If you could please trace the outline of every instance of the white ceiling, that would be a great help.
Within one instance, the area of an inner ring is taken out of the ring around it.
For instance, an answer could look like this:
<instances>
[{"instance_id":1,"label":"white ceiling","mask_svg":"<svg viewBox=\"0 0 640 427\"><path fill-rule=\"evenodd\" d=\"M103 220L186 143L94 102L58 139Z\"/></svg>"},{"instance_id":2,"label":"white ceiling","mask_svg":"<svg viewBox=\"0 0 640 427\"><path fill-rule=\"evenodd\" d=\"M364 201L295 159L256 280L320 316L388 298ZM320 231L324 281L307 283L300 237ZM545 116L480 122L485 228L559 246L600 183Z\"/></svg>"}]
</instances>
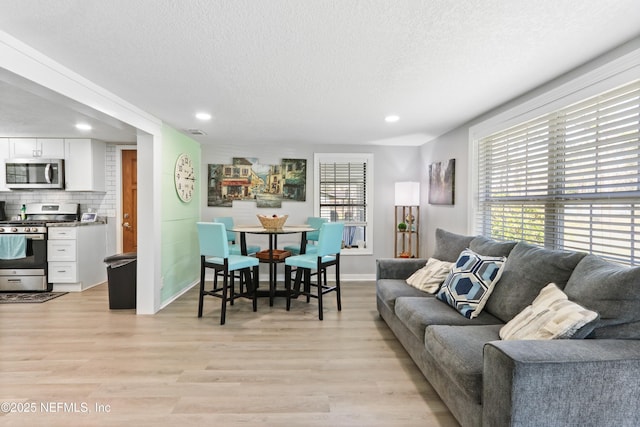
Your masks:
<instances>
[{"instance_id":1,"label":"white ceiling","mask_svg":"<svg viewBox=\"0 0 640 427\"><path fill-rule=\"evenodd\" d=\"M198 128L208 135L193 137L203 143L323 143L346 144L381 143L419 145L629 40L640 35L640 3L636 0L273 0L1 0L0 5L0 29L179 130ZM35 89L11 88L12 84L0 84L0 136L47 132L63 134L82 109L63 99L63 109L51 96L44 102L34 95ZM112 141L133 138L132 130L112 122L103 124L99 138ZM210 122L198 122L193 115L198 111L208 111L214 116ZM394 124L384 123L385 115L398 114L401 120ZM104 119L83 111L95 123Z\"/></svg>"}]
</instances>

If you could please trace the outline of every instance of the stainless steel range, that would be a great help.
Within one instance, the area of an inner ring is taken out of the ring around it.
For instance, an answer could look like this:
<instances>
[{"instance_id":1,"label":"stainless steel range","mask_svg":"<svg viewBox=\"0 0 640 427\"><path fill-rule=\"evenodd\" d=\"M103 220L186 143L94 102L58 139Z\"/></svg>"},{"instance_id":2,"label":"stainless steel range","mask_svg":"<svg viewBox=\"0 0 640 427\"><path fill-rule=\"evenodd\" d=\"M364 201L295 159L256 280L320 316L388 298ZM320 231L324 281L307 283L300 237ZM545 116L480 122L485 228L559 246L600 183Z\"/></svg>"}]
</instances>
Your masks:
<instances>
[{"instance_id":1,"label":"stainless steel range","mask_svg":"<svg viewBox=\"0 0 640 427\"><path fill-rule=\"evenodd\" d=\"M80 206L76 203L34 203L26 205L26 218L22 220L12 220L0 221L0 291L51 291L53 286L47 282L47 223L78 221Z\"/></svg>"}]
</instances>

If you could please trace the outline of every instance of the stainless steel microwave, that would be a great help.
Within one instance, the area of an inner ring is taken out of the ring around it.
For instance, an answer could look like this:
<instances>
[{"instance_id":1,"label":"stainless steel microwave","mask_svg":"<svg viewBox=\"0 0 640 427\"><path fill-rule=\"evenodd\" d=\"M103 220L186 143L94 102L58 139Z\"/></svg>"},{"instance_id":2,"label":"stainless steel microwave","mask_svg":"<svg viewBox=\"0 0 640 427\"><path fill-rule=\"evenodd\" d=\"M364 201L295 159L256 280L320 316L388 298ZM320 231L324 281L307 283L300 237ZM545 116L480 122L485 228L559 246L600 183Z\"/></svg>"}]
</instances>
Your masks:
<instances>
[{"instance_id":1,"label":"stainless steel microwave","mask_svg":"<svg viewBox=\"0 0 640 427\"><path fill-rule=\"evenodd\" d=\"M5 161L6 165L6 187L12 189L64 189L64 159L49 159L33 158L31 159L8 159Z\"/></svg>"}]
</instances>

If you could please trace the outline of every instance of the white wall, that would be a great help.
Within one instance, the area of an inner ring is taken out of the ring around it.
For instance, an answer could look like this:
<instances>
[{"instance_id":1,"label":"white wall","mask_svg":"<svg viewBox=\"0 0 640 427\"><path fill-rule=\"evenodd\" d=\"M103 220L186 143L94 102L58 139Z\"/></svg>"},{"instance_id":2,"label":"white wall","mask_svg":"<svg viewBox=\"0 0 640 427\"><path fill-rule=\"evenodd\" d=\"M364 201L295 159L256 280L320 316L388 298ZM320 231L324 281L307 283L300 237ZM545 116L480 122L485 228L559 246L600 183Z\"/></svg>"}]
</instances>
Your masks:
<instances>
[{"instance_id":1,"label":"white wall","mask_svg":"<svg viewBox=\"0 0 640 427\"><path fill-rule=\"evenodd\" d=\"M216 216L233 216L236 224L259 224L255 214L289 214L288 224L304 223L307 217L313 215L313 196L314 192L313 171L313 153L374 153L374 193L373 197L374 209L373 228L374 243L372 255L343 256L341 260L341 275L345 280L372 279L375 274L375 259L393 257L394 219L394 183L398 181L417 180L424 169L419 154L421 150L417 147L392 147L384 146L280 144L276 147L257 143L248 145L219 144L215 146L203 145L201 162L202 182L206 184L201 187L202 211L202 220L210 220ZM263 164L279 164L283 158L307 159L307 187L306 202L284 202L281 209L257 208L254 201L234 202L233 208L211 207L206 206L207 180L207 164L231 163L233 157L243 157L256 158ZM268 245L266 238L262 236L247 236L248 242L258 244L266 249ZM282 247L294 238L285 239L284 236L278 240L278 246Z\"/></svg>"},{"instance_id":2,"label":"white wall","mask_svg":"<svg viewBox=\"0 0 640 427\"><path fill-rule=\"evenodd\" d=\"M420 177L422 193L421 198L421 222L422 226L420 254L424 257L429 257L433 253L435 229L442 228L452 232L463 234L467 234L467 219L469 192L468 180L469 176L468 127L463 126L440 137L421 147L421 155L423 159L424 170ZM428 166L435 162L446 162L450 159L455 159L455 180L454 205L428 205L428 187L429 183Z\"/></svg>"}]
</instances>

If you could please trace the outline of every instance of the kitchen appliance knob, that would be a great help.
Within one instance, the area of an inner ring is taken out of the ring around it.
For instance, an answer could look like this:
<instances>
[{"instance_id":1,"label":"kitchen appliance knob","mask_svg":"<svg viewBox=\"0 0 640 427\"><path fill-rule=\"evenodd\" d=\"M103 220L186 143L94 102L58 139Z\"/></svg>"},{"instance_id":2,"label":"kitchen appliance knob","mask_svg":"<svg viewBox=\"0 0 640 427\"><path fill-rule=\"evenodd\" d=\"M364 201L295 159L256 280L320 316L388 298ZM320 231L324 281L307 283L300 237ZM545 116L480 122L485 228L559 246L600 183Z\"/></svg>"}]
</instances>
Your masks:
<instances>
[{"instance_id":1,"label":"kitchen appliance knob","mask_svg":"<svg viewBox=\"0 0 640 427\"><path fill-rule=\"evenodd\" d=\"M0 228L0 232L4 232L4 228Z\"/></svg>"},{"instance_id":2,"label":"kitchen appliance knob","mask_svg":"<svg viewBox=\"0 0 640 427\"><path fill-rule=\"evenodd\" d=\"M12 232L16 232L19 230L15 227L12 227L11 230Z\"/></svg>"}]
</instances>

